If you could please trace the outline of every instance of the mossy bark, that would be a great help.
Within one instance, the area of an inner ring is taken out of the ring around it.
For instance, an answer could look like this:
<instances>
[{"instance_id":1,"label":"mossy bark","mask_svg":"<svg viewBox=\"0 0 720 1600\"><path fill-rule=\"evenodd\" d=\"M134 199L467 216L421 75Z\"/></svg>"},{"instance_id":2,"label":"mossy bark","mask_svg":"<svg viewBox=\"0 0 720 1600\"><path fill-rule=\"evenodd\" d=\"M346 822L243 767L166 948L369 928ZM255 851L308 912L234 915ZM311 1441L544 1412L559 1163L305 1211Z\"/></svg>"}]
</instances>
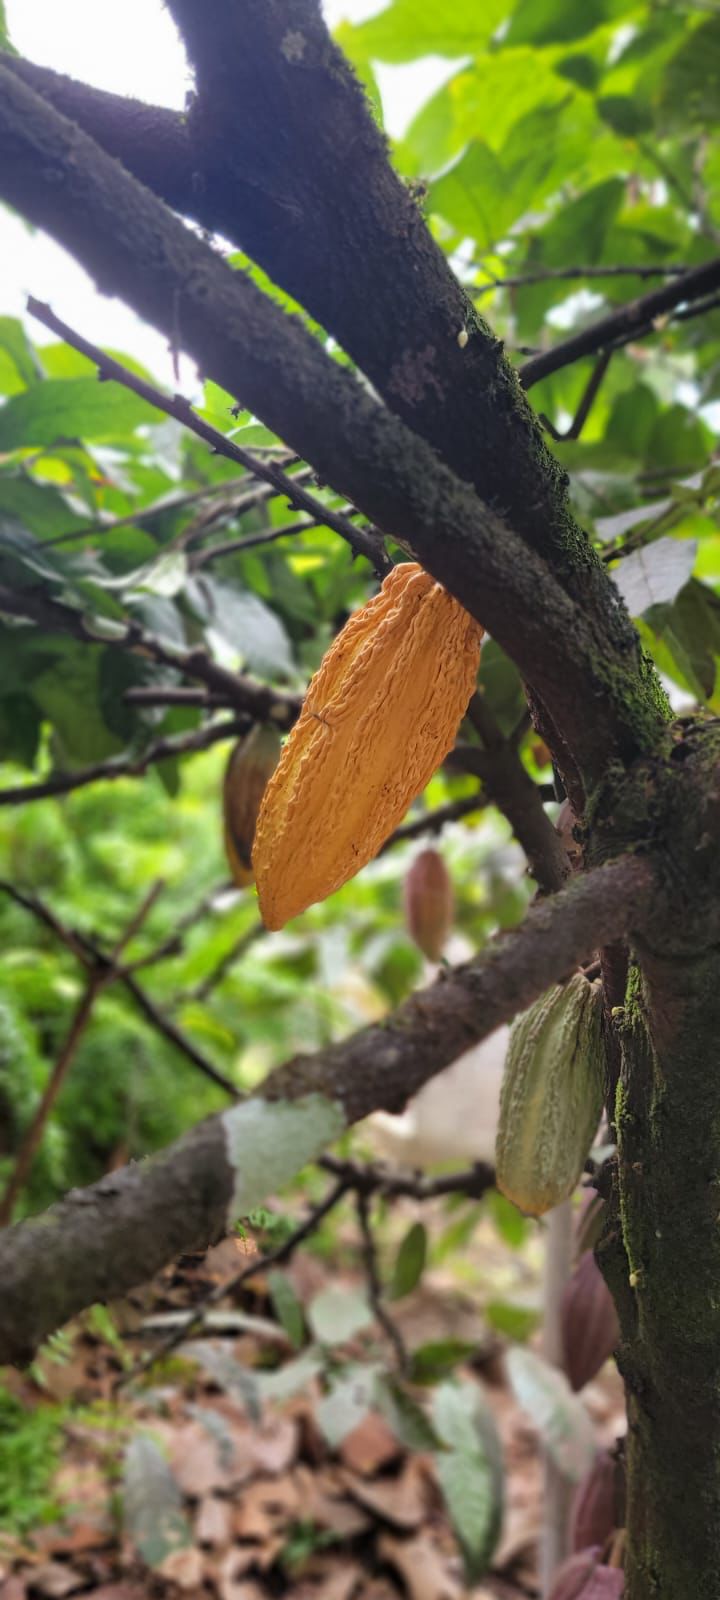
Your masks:
<instances>
[{"instance_id":1,"label":"mossy bark","mask_svg":"<svg viewBox=\"0 0 720 1600\"><path fill-rule=\"evenodd\" d=\"M684 963L641 952L642 976L636 970L621 1025L623 1063L617 1102L618 1159L616 1228L601 1251L621 1318L622 1338L618 1359L628 1396L628 1526L626 1600L717 1600L720 1595L720 1060L720 957L715 950Z\"/></svg>"}]
</instances>

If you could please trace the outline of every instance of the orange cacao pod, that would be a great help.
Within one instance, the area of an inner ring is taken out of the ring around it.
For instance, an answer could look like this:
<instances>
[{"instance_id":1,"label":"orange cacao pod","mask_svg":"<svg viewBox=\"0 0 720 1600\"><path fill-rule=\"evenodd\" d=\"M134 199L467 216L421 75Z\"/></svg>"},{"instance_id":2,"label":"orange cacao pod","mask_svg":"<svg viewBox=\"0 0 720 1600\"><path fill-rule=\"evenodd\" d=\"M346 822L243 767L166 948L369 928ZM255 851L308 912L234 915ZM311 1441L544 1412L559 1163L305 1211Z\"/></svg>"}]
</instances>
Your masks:
<instances>
[{"instance_id":1,"label":"orange cacao pod","mask_svg":"<svg viewBox=\"0 0 720 1600\"><path fill-rule=\"evenodd\" d=\"M404 897L406 925L411 936L428 960L438 961L452 924L454 903L452 883L443 858L436 850L430 848L421 852L409 868L404 885Z\"/></svg>"},{"instance_id":2,"label":"orange cacao pod","mask_svg":"<svg viewBox=\"0 0 720 1600\"><path fill-rule=\"evenodd\" d=\"M265 787L280 758L281 742L277 729L271 725L256 724L245 737L234 746L226 767L223 788L224 841L226 854L235 885L246 887L254 881L251 856L257 818Z\"/></svg>"},{"instance_id":3,"label":"orange cacao pod","mask_svg":"<svg viewBox=\"0 0 720 1600\"><path fill-rule=\"evenodd\" d=\"M262 802L253 855L261 911L266 927L276 930L311 904L327 897L358 872L375 854L448 753L476 682L482 629L453 597L415 562L395 566L377 595L353 615L334 641L309 687L301 715L291 732Z\"/></svg>"}]
</instances>

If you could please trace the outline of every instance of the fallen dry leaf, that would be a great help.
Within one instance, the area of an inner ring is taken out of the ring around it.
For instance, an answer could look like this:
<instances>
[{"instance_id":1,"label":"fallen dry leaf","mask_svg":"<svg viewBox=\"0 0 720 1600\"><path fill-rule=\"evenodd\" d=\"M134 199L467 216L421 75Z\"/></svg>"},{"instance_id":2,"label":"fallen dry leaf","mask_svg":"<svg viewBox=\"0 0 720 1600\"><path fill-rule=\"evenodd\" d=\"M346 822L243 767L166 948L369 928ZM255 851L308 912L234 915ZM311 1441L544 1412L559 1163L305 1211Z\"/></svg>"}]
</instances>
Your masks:
<instances>
[{"instance_id":1,"label":"fallen dry leaf","mask_svg":"<svg viewBox=\"0 0 720 1600\"><path fill-rule=\"evenodd\" d=\"M193 1590L199 1588L204 1576L204 1562L202 1552L195 1546L189 1546L169 1553L157 1569L162 1576L175 1584L183 1590Z\"/></svg>"},{"instance_id":2,"label":"fallen dry leaf","mask_svg":"<svg viewBox=\"0 0 720 1600\"><path fill-rule=\"evenodd\" d=\"M262 1543L301 1514L300 1498L292 1478L288 1476L267 1481L259 1480L247 1486L234 1510L233 1521L235 1535L241 1539ZM302 1514L306 1514L303 1507Z\"/></svg>"},{"instance_id":3,"label":"fallen dry leaf","mask_svg":"<svg viewBox=\"0 0 720 1600\"><path fill-rule=\"evenodd\" d=\"M398 1458L402 1451L402 1447L384 1418L378 1412L368 1412L358 1425L344 1438L339 1448L339 1454L344 1464L351 1470L363 1476L371 1476Z\"/></svg>"},{"instance_id":4,"label":"fallen dry leaf","mask_svg":"<svg viewBox=\"0 0 720 1600\"><path fill-rule=\"evenodd\" d=\"M232 1518L232 1510L229 1502L214 1495L207 1495L201 1500L195 1519L195 1536L199 1545L214 1548L221 1547L230 1543L233 1529Z\"/></svg>"},{"instance_id":5,"label":"fallen dry leaf","mask_svg":"<svg viewBox=\"0 0 720 1600\"><path fill-rule=\"evenodd\" d=\"M464 1593L461 1585L448 1567L447 1560L425 1533L408 1540L400 1540L388 1534L383 1534L378 1542L378 1555L396 1569L403 1579L411 1600L457 1600Z\"/></svg>"},{"instance_id":6,"label":"fallen dry leaf","mask_svg":"<svg viewBox=\"0 0 720 1600\"><path fill-rule=\"evenodd\" d=\"M366 1511L349 1498L340 1478L338 1470L329 1468L319 1472L314 1472L302 1465L295 1470L294 1476L303 1518L313 1523L322 1530L331 1532L338 1540L347 1541L367 1531L371 1524L371 1520Z\"/></svg>"},{"instance_id":7,"label":"fallen dry leaf","mask_svg":"<svg viewBox=\"0 0 720 1600\"><path fill-rule=\"evenodd\" d=\"M379 1518L403 1530L414 1530L425 1520L430 1508L430 1488L427 1468L419 1457L410 1457L398 1478L380 1478L368 1482L346 1469L341 1471L341 1479L353 1497L370 1510Z\"/></svg>"},{"instance_id":8,"label":"fallen dry leaf","mask_svg":"<svg viewBox=\"0 0 720 1600\"><path fill-rule=\"evenodd\" d=\"M36 1566L33 1570L31 1581L32 1589L51 1600L64 1600L64 1597L84 1587L86 1581L83 1575L64 1563L50 1560Z\"/></svg>"}]
</instances>

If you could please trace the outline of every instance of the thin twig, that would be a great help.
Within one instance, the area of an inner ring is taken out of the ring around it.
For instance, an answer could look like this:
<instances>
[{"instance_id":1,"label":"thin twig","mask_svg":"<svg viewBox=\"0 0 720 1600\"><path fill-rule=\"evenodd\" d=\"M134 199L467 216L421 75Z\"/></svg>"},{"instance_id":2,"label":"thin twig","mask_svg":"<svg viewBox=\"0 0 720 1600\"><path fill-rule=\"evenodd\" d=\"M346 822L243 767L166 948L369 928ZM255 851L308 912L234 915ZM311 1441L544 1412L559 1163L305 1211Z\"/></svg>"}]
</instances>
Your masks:
<instances>
[{"instance_id":1,"label":"thin twig","mask_svg":"<svg viewBox=\"0 0 720 1600\"><path fill-rule=\"evenodd\" d=\"M383 844L378 852L378 857L397 844L420 837L427 833L438 834L447 823L459 820L466 816L483 810L488 805L488 798L478 791L477 793L454 800L432 810L427 811L417 819L401 826L394 831Z\"/></svg>"},{"instance_id":2,"label":"thin twig","mask_svg":"<svg viewBox=\"0 0 720 1600\"><path fill-rule=\"evenodd\" d=\"M317 1162L322 1169L335 1176L346 1178L349 1186L353 1191L370 1195L377 1194L391 1201L400 1198L410 1198L423 1202L451 1195L463 1195L469 1199L480 1200L495 1184L495 1171L488 1163L479 1162L467 1169L433 1178L428 1176L406 1173L386 1167L383 1163L362 1163L325 1153Z\"/></svg>"},{"instance_id":3,"label":"thin twig","mask_svg":"<svg viewBox=\"0 0 720 1600\"><path fill-rule=\"evenodd\" d=\"M141 756L119 756L75 772L56 773L38 783L11 787L0 791L0 806L21 805L51 797L59 797L99 781L108 781L126 777L142 777L151 765L183 755L204 750L221 741L239 737L248 731L249 720L232 718L186 734L165 736L148 746Z\"/></svg>"},{"instance_id":4,"label":"thin twig","mask_svg":"<svg viewBox=\"0 0 720 1600\"><path fill-rule=\"evenodd\" d=\"M629 302L548 350L528 360L518 371L522 385L527 390L543 378L583 357L642 336L652 330L657 319L681 314L677 309L694 301L704 301L720 287L720 256L674 279L671 283Z\"/></svg>"},{"instance_id":5,"label":"thin twig","mask_svg":"<svg viewBox=\"0 0 720 1600\"><path fill-rule=\"evenodd\" d=\"M223 979L231 968L259 938L265 934L266 930L264 923L257 921L238 938L205 977L201 980L184 996L179 997L179 1002L185 1000L204 1002Z\"/></svg>"},{"instance_id":6,"label":"thin twig","mask_svg":"<svg viewBox=\"0 0 720 1600\"><path fill-rule=\"evenodd\" d=\"M687 264L657 265L628 264L624 265L598 266L547 267L521 274L495 278L489 282L475 287L472 291L476 298L499 289L512 288L521 288L545 282L582 279L608 279L627 276L645 280L655 277L671 278L683 275L689 270ZM479 270L488 270L482 264Z\"/></svg>"},{"instance_id":7,"label":"thin twig","mask_svg":"<svg viewBox=\"0 0 720 1600\"><path fill-rule=\"evenodd\" d=\"M383 1303L381 1282L375 1241L370 1218L370 1197L364 1190L356 1192L355 1204L363 1245L363 1258L368 1289L368 1297L376 1320L385 1333L394 1350L398 1367L402 1373L408 1368L408 1352L402 1335Z\"/></svg>"},{"instance_id":8,"label":"thin twig","mask_svg":"<svg viewBox=\"0 0 720 1600\"><path fill-rule=\"evenodd\" d=\"M357 529L347 517L323 505L318 499L296 484L288 474L268 460L262 460L245 450L198 416L184 397L177 395L170 397L105 353L57 317L48 305L29 296L27 307L29 313L96 364L102 380L113 379L139 395L158 409L173 417L210 445L215 452L243 466L257 478L266 480L279 492L287 497L291 506L323 521L347 542L356 556L363 555L380 578L387 573L391 565L381 538L376 532Z\"/></svg>"},{"instance_id":9,"label":"thin twig","mask_svg":"<svg viewBox=\"0 0 720 1600\"><path fill-rule=\"evenodd\" d=\"M35 1111L21 1142L16 1161L0 1203L0 1228L10 1223L15 1203L24 1186L40 1143L46 1123L74 1059L91 1018L96 999L111 978L105 965L89 968L84 992L77 1007L64 1042ZM115 946L111 958L114 963L142 925L164 886L159 880L151 888Z\"/></svg>"},{"instance_id":10,"label":"thin twig","mask_svg":"<svg viewBox=\"0 0 720 1600\"><path fill-rule=\"evenodd\" d=\"M0 890L6 893L47 926L90 972L101 970L103 982L120 981L132 996L138 1008L150 1023L205 1076L223 1090L233 1101L239 1098L237 1087L209 1061L148 995L133 975L132 966L124 969L118 965L116 957L103 951L85 932L65 926L45 904L35 896L24 893L5 881L0 879Z\"/></svg>"},{"instance_id":11,"label":"thin twig","mask_svg":"<svg viewBox=\"0 0 720 1600\"><path fill-rule=\"evenodd\" d=\"M140 1362L119 1376L115 1385L116 1390L142 1377L159 1361L171 1353L202 1328L208 1311L222 1299L235 1293L249 1279L289 1260L295 1251L317 1228L321 1222L341 1201L348 1189L347 1181L341 1177L334 1183L321 1202L314 1206L300 1225L275 1249L251 1261L231 1278L213 1287L183 1326L176 1329Z\"/></svg>"},{"instance_id":12,"label":"thin twig","mask_svg":"<svg viewBox=\"0 0 720 1600\"><path fill-rule=\"evenodd\" d=\"M558 431L550 419L544 414L540 412L540 420L553 439L558 442L575 440L579 437L597 395L613 354L613 350L609 349L599 355L579 403L577 411L569 428L564 431Z\"/></svg>"},{"instance_id":13,"label":"thin twig","mask_svg":"<svg viewBox=\"0 0 720 1600\"><path fill-rule=\"evenodd\" d=\"M258 721L272 721L285 730L294 722L300 710L300 697L243 675L227 671L199 648L186 651L160 639L143 628L137 620L122 624L92 618L71 606L28 590L16 591L6 586L0 586L0 612L32 621L48 632L67 634L85 643L126 650L153 660L200 682L212 691L221 694L235 711L246 714Z\"/></svg>"}]
</instances>

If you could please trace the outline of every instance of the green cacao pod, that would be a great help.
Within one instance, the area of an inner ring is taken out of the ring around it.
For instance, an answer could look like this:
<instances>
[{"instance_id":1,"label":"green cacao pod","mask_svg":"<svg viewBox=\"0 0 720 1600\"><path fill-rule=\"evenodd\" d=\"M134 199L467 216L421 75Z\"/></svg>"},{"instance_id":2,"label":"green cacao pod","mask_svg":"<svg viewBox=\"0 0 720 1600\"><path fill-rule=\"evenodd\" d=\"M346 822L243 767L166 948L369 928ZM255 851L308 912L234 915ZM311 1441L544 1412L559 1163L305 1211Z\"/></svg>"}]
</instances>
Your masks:
<instances>
[{"instance_id":1,"label":"green cacao pod","mask_svg":"<svg viewBox=\"0 0 720 1600\"><path fill-rule=\"evenodd\" d=\"M591 983L579 972L564 985L555 985L515 1020L511 1032L502 1087L496 1149L496 1178L499 1189L525 1213L540 1216L569 1197L578 1182L599 1123L603 1103L604 1057L602 1034L602 998L600 982Z\"/></svg>"}]
</instances>

